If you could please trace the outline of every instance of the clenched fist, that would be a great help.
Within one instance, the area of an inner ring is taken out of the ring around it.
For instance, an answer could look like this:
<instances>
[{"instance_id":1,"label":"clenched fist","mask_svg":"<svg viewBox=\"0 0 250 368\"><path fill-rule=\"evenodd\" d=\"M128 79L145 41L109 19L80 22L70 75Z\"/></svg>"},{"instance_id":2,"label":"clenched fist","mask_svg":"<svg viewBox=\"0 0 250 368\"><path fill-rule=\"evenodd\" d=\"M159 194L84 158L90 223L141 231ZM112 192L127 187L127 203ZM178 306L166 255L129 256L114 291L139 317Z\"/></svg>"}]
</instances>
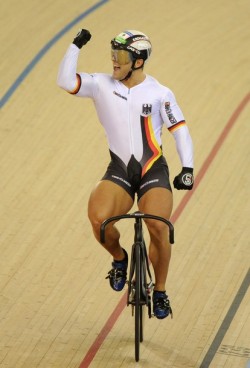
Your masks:
<instances>
[{"instance_id":1,"label":"clenched fist","mask_svg":"<svg viewBox=\"0 0 250 368\"><path fill-rule=\"evenodd\" d=\"M91 38L91 35L89 31L85 29L81 29L77 34L73 41L73 45L74 43L80 50L84 44L85 45Z\"/></svg>"},{"instance_id":2,"label":"clenched fist","mask_svg":"<svg viewBox=\"0 0 250 368\"><path fill-rule=\"evenodd\" d=\"M194 179L193 172L193 168L191 168L183 167L181 173L175 177L175 178L173 182L174 186L177 190L191 190L193 187Z\"/></svg>"}]
</instances>

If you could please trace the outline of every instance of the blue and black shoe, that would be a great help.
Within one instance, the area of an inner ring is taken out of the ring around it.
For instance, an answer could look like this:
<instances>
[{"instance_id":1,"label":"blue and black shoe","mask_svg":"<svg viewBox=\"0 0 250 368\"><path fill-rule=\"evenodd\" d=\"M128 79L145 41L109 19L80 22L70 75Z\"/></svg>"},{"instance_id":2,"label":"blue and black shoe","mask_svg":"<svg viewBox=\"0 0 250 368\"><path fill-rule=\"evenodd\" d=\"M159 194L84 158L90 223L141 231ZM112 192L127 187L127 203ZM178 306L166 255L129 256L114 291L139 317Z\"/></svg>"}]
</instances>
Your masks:
<instances>
[{"instance_id":1,"label":"blue and black shoe","mask_svg":"<svg viewBox=\"0 0 250 368\"><path fill-rule=\"evenodd\" d=\"M124 287L126 283L127 275L128 259L128 255L125 249L123 249L125 256L124 260L120 261L113 260L112 264L112 268L108 273L108 277L107 275L106 279L109 279L110 285L113 290L117 291L121 291Z\"/></svg>"},{"instance_id":2,"label":"blue and black shoe","mask_svg":"<svg viewBox=\"0 0 250 368\"><path fill-rule=\"evenodd\" d=\"M163 319L167 317L170 313L171 317L172 318L173 318L173 314L172 311L168 297L165 292L155 290L153 293L153 312L155 317L159 319Z\"/></svg>"}]
</instances>

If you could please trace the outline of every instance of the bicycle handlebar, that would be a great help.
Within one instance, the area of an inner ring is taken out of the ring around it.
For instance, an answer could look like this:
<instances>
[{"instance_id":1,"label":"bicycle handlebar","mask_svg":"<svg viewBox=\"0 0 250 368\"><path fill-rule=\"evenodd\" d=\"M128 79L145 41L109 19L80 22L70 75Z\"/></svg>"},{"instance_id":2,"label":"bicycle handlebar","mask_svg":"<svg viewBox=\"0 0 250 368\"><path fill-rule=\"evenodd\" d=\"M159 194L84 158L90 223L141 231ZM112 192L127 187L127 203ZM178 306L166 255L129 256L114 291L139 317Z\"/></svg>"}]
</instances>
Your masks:
<instances>
[{"instance_id":1,"label":"bicycle handlebar","mask_svg":"<svg viewBox=\"0 0 250 368\"><path fill-rule=\"evenodd\" d=\"M149 214L144 214L140 212L136 211L138 212L111 217L103 221L100 228L100 237L101 243L105 243L105 228L109 223L113 221L117 221L123 219L140 218L144 218L151 219L163 222L169 227L169 238L170 244L174 244L174 228L172 223L164 218L157 216Z\"/></svg>"}]
</instances>

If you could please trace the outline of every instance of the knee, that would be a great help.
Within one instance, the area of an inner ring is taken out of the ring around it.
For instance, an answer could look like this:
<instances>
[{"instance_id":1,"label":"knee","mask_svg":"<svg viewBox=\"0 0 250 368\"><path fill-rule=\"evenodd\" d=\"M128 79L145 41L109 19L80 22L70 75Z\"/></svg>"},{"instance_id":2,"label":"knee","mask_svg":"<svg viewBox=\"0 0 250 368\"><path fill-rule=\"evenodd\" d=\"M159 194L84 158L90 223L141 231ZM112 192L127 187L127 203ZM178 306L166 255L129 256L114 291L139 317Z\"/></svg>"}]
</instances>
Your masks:
<instances>
[{"instance_id":1,"label":"knee","mask_svg":"<svg viewBox=\"0 0 250 368\"><path fill-rule=\"evenodd\" d=\"M88 217L90 222L92 226L93 232L97 240L100 241L100 232L102 223L108 218L111 217L105 212L107 211L101 211L99 208L97 212L93 209L90 211L88 211ZM113 222L107 226L105 232L108 233L111 227L112 229L114 224Z\"/></svg>"},{"instance_id":2,"label":"knee","mask_svg":"<svg viewBox=\"0 0 250 368\"><path fill-rule=\"evenodd\" d=\"M161 233L165 228L166 230L166 224L160 221L148 219L145 219L145 222L147 227L149 231L149 232L156 233Z\"/></svg>"},{"instance_id":3,"label":"knee","mask_svg":"<svg viewBox=\"0 0 250 368\"><path fill-rule=\"evenodd\" d=\"M93 229L95 233L98 233L100 230L101 225L104 220L105 220L104 216L101 216L100 212L90 211L88 213L88 217Z\"/></svg>"},{"instance_id":4,"label":"knee","mask_svg":"<svg viewBox=\"0 0 250 368\"><path fill-rule=\"evenodd\" d=\"M145 221L150 235L151 239L155 239L159 242L166 241L168 238L168 228L166 224L162 222L154 220L149 220Z\"/></svg>"}]
</instances>

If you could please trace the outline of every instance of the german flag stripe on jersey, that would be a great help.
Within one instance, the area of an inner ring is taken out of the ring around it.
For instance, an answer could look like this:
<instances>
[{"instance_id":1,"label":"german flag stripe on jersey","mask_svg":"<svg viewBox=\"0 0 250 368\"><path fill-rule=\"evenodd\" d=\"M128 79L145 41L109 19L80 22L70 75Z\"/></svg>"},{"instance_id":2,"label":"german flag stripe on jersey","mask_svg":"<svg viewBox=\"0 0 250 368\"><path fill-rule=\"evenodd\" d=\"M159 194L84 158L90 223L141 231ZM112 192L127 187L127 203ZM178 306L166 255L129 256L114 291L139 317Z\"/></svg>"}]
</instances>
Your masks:
<instances>
[{"instance_id":1,"label":"german flag stripe on jersey","mask_svg":"<svg viewBox=\"0 0 250 368\"><path fill-rule=\"evenodd\" d=\"M77 81L75 89L73 91L69 91L70 94L77 94L79 91L81 87L81 78L79 74L78 73L76 74L77 80Z\"/></svg>"},{"instance_id":2,"label":"german flag stripe on jersey","mask_svg":"<svg viewBox=\"0 0 250 368\"><path fill-rule=\"evenodd\" d=\"M157 141L154 135L151 118L151 116L146 116L148 117L141 116L141 122L143 141L144 150L143 155L144 160L141 162L142 166L142 177L151 168L154 163L162 154L162 150Z\"/></svg>"},{"instance_id":3,"label":"german flag stripe on jersey","mask_svg":"<svg viewBox=\"0 0 250 368\"><path fill-rule=\"evenodd\" d=\"M177 123L172 126L167 129L172 133L174 132L181 127L186 125L186 122L185 121L181 121Z\"/></svg>"}]
</instances>

